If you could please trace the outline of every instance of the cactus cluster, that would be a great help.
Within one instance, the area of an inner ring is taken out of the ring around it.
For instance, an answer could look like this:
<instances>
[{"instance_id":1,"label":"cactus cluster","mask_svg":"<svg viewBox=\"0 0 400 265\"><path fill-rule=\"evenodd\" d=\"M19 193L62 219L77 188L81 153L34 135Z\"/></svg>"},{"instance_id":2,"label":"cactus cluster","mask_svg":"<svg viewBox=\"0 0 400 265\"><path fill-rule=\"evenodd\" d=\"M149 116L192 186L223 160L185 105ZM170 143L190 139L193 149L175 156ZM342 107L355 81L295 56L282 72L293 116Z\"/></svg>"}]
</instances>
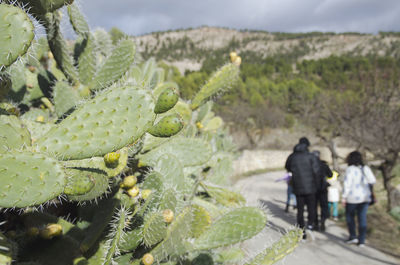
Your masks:
<instances>
[{"instance_id":1,"label":"cactus cluster","mask_svg":"<svg viewBox=\"0 0 400 265\"><path fill-rule=\"evenodd\" d=\"M212 102L208 100L231 85L239 74L238 64L229 63L219 69L190 102L180 99L177 85L171 80L167 80L163 69L159 68L154 60L142 62L135 52L135 44L129 39L124 39L114 46L108 34L100 30L92 33L74 1L48 0L32 1L19 0L0 2L0 71L2 91L0 101L0 216L4 220L0 224L4 234L0 232L0 261L4 264L68 265L127 264L220 264L236 262L244 256L242 250L233 246L260 233L266 225L266 214L258 208L246 206L245 199L237 192L227 189L235 148L221 119L212 112ZM299 242L299 230L295 230L270 248L259 254L249 264L269 264L281 258ZM70 21L78 36L71 47L60 32L60 8L66 5ZM46 28L47 39L35 40L31 19L22 5Z\"/></svg>"}]
</instances>

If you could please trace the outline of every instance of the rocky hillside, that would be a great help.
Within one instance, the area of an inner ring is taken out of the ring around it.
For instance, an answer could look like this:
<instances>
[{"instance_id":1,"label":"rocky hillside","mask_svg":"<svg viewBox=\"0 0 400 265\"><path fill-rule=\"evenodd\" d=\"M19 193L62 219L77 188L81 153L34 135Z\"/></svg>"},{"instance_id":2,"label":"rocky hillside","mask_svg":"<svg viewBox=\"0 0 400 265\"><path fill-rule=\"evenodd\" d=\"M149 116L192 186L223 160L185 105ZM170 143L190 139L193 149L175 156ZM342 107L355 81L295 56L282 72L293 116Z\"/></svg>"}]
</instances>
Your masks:
<instances>
[{"instance_id":1,"label":"rocky hillside","mask_svg":"<svg viewBox=\"0 0 400 265\"><path fill-rule=\"evenodd\" d=\"M292 61L307 59L318 59L336 55L363 56L372 55L400 57L400 33L380 33L376 35L353 33L344 33L340 34L315 32L307 33L272 33L260 31L239 31L230 29L209 27L201 27L195 29L161 32L135 37L139 48L145 58L154 57L176 65L182 71L187 70L198 70L207 57L235 50L241 54L242 58L253 61L263 59L269 56L283 56Z\"/></svg>"}]
</instances>

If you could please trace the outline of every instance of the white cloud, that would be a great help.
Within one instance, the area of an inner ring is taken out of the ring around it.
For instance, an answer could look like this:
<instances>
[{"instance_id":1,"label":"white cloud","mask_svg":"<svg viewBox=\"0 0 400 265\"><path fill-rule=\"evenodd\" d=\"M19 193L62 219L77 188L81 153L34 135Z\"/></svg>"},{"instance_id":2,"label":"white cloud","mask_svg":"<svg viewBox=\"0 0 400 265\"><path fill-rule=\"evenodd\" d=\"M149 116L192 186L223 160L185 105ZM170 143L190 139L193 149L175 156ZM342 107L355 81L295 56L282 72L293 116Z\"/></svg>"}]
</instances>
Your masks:
<instances>
[{"instance_id":1,"label":"white cloud","mask_svg":"<svg viewBox=\"0 0 400 265\"><path fill-rule=\"evenodd\" d=\"M135 35L156 31L192 27L197 27L203 25L218 26L242 29L256 29L270 31L277 31L294 32L315 30L340 32L347 31L357 31L374 33L381 30L386 31L400 31L400 1L396 0L245 0L205 0L201 1L187 0L84 0L79 3L93 28L100 27L107 29L115 26L130 34Z\"/></svg>"}]
</instances>

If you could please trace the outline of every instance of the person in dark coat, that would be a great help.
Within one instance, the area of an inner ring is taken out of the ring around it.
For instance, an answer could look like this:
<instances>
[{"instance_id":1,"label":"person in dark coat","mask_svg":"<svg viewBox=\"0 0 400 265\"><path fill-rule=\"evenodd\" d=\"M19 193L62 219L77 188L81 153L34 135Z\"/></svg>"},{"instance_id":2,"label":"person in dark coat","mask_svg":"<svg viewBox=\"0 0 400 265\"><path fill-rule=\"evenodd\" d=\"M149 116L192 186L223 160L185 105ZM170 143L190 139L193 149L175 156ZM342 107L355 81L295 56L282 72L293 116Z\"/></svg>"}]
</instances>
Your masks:
<instances>
[{"instance_id":1,"label":"person in dark coat","mask_svg":"<svg viewBox=\"0 0 400 265\"><path fill-rule=\"evenodd\" d=\"M320 185L317 187L316 200L316 207L315 211L316 211L315 223L314 228L323 232L325 231L325 220L329 218L328 197L328 189L329 183L328 185L327 178L332 178L332 172L327 162L320 159L320 151L313 151L312 154L316 156L318 160L320 168L319 181ZM318 204L320 207L321 212L320 217L320 223L318 217Z\"/></svg>"},{"instance_id":2,"label":"person in dark coat","mask_svg":"<svg viewBox=\"0 0 400 265\"><path fill-rule=\"evenodd\" d=\"M286 170L292 173L292 179L294 194L296 195L297 205L297 224L304 229L313 230L313 226L315 222L316 196L317 188L320 185L318 175L319 177L320 165L318 159L314 155L309 152L308 148L310 144L309 140L305 137L299 138L299 143L294 147L294 151L287 159L285 166ZM305 226L304 217L304 206L307 206L308 215L307 222L307 227ZM305 232L302 238L306 238Z\"/></svg>"}]
</instances>

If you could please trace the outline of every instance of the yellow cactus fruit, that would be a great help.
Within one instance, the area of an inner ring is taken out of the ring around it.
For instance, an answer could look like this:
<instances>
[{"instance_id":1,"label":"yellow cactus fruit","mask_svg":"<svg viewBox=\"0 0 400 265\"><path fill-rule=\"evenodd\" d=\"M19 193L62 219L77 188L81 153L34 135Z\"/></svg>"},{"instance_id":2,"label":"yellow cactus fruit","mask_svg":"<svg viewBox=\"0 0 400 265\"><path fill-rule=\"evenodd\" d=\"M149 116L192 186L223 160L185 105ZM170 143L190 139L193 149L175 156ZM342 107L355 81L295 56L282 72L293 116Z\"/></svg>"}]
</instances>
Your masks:
<instances>
[{"instance_id":1,"label":"yellow cactus fruit","mask_svg":"<svg viewBox=\"0 0 400 265\"><path fill-rule=\"evenodd\" d=\"M201 122L197 122L196 125L198 129L202 129L204 127L202 123Z\"/></svg>"},{"instance_id":2,"label":"yellow cactus fruit","mask_svg":"<svg viewBox=\"0 0 400 265\"><path fill-rule=\"evenodd\" d=\"M131 188L136 185L137 181L137 177L132 175L125 177L122 182L120 186L127 189Z\"/></svg>"},{"instance_id":3,"label":"yellow cactus fruit","mask_svg":"<svg viewBox=\"0 0 400 265\"><path fill-rule=\"evenodd\" d=\"M49 51L47 55L48 58L50 59L54 59L54 57L51 51Z\"/></svg>"},{"instance_id":4,"label":"yellow cactus fruit","mask_svg":"<svg viewBox=\"0 0 400 265\"><path fill-rule=\"evenodd\" d=\"M132 197L133 198L137 196L138 196L139 192L139 188L136 186L133 187L128 190L127 191L128 195Z\"/></svg>"},{"instance_id":5,"label":"yellow cactus fruit","mask_svg":"<svg viewBox=\"0 0 400 265\"><path fill-rule=\"evenodd\" d=\"M48 224L44 229L40 230L40 236L44 239L51 239L56 236L58 236L62 234L62 226L58 224Z\"/></svg>"},{"instance_id":6,"label":"yellow cactus fruit","mask_svg":"<svg viewBox=\"0 0 400 265\"><path fill-rule=\"evenodd\" d=\"M36 120L38 122L42 122L43 123L45 119L44 116L41 115L37 117Z\"/></svg>"},{"instance_id":7,"label":"yellow cactus fruit","mask_svg":"<svg viewBox=\"0 0 400 265\"><path fill-rule=\"evenodd\" d=\"M30 227L27 231L26 233L28 236L35 237L38 235L39 235L39 229L36 227Z\"/></svg>"},{"instance_id":8,"label":"yellow cactus fruit","mask_svg":"<svg viewBox=\"0 0 400 265\"><path fill-rule=\"evenodd\" d=\"M163 217L165 222L167 223L171 223L173 221L174 217L174 212L171 210L169 209L167 209L163 211Z\"/></svg>"},{"instance_id":9,"label":"yellow cactus fruit","mask_svg":"<svg viewBox=\"0 0 400 265\"><path fill-rule=\"evenodd\" d=\"M104 155L104 161L107 167L112 168L114 168L118 166L118 161L120 157L120 154L115 152L110 152L112 153L106 153L108 154Z\"/></svg>"},{"instance_id":10,"label":"yellow cactus fruit","mask_svg":"<svg viewBox=\"0 0 400 265\"><path fill-rule=\"evenodd\" d=\"M232 63L234 62L237 57L237 53L235 52L230 52L230 59Z\"/></svg>"},{"instance_id":11,"label":"yellow cactus fruit","mask_svg":"<svg viewBox=\"0 0 400 265\"><path fill-rule=\"evenodd\" d=\"M154 257L149 253L145 254L142 258L142 263L145 265L152 265L154 262Z\"/></svg>"},{"instance_id":12,"label":"yellow cactus fruit","mask_svg":"<svg viewBox=\"0 0 400 265\"><path fill-rule=\"evenodd\" d=\"M146 189L142 190L141 194L143 199L146 200L150 195L152 191L149 189Z\"/></svg>"},{"instance_id":13,"label":"yellow cactus fruit","mask_svg":"<svg viewBox=\"0 0 400 265\"><path fill-rule=\"evenodd\" d=\"M233 65L234 64L238 66L240 66L240 65L242 61L240 56L236 56L238 57L233 61Z\"/></svg>"}]
</instances>

